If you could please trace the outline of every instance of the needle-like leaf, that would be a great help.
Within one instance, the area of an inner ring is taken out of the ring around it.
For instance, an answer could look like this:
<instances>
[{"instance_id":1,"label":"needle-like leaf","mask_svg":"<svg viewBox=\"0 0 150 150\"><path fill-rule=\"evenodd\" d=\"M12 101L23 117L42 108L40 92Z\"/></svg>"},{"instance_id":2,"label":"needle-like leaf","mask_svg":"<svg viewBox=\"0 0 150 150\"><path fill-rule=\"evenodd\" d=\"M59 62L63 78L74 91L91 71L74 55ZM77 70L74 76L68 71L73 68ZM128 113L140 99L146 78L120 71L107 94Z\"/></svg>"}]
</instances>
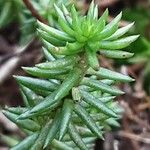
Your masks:
<instances>
[{"instance_id":1,"label":"needle-like leaf","mask_svg":"<svg viewBox=\"0 0 150 150\"><path fill-rule=\"evenodd\" d=\"M117 81L128 82L134 81L135 80L130 77L125 75L124 75L120 73L115 72L105 68L102 67L98 70L100 71L96 71L90 68L88 71L88 74L99 76L101 78L103 78Z\"/></svg>"},{"instance_id":2,"label":"needle-like leaf","mask_svg":"<svg viewBox=\"0 0 150 150\"><path fill-rule=\"evenodd\" d=\"M112 110L102 102L99 100L97 100L97 98L87 92L83 91L80 92L85 101L93 106L97 108L101 111L109 116L116 117L118 116L113 112L115 111Z\"/></svg>"},{"instance_id":3,"label":"needle-like leaf","mask_svg":"<svg viewBox=\"0 0 150 150\"><path fill-rule=\"evenodd\" d=\"M73 106L73 102L72 104L71 100L67 99L65 99L62 110L61 114L62 112L61 117L62 118L61 121L60 129L59 136L59 140L61 140L64 136L67 130L70 120L72 114Z\"/></svg>"},{"instance_id":4,"label":"needle-like leaf","mask_svg":"<svg viewBox=\"0 0 150 150\"><path fill-rule=\"evenodd\" d=\"M99 138L103 138L99 128L95 123L91 116L89 115L83 107L78 104L76 104L74 110L81 118L86 125L90 128L92 132L98 136Z\"/></svg>"},{"instance_id":5,"label":"needle-like leaf","mask_svg":"<svg viewBox=\"0 0 150 150\"><path fill-rule=\"evenodd\" d=\"M82 140L79 134L78 133L77 129L71 124L73 123L70 123L68 127L68 131L70 136L76 145L82 150L87 150L87 148L85 144Z\"/></svg>"},{"instance_id":6,"label":"needle-like leaf","mask_svg":"<svg viewBox=\"0 0 150 150\"><path fill-rule=\"evenodd\" d=\"M114 95L118 95L123 94L125 93L120 90L116 88L115 88L103 83L103 82L92 79L84 78L82 82L80 83L88 86L89 86L97 90L102 90L100 91L104 92Z\"/></svg>"},{"instance_id":7,"label":"needle-like leaf","mask_svg":"<svg viewBox=\"0 0 150 150\"><path fill-rule=\"evenodd\" d=\"M133 35L135 36L131 36L117 40L113 41L101 41L99 44L99 49L112 49L113 50L120 49L124 48L128 46L133 42L140 36L138 35Z\"/></svg>"},{"instance_id":8,"label":"needle-like leaf","mask_svg":"<svg viewBox=\"0 0 150 150\"><path fill-rule=\"evenodd\" d=\"M101 50L100 53L101 54L107 57L111 58L115 58L120 59L133 57L132 56L135 54L127 52L123 51L119 51L109 50Z\"/></svg>"},{"instance_id":9,"label":"needle-like leaf","mask_svg":"<svg viewBox=\"0 0 150 150\"><path fill-rule=\"evenodd\" d=\"M69 36L67 36L69 35L65 33L54 28L50 27L43 23L38 21L39 22L37 22L39 26L42 30L46 32L55 38L60 40L73 42L75 40Z\"/></svg>"},{"instance_id":10,"label":"needle-like leaf","mask_svg":"<svg viewBox=\"0 0 150 150\"><path fill-rule=\"evenodd\" d=\"M38 133L35 133L27 137L22 141L16 145L12 148L9 150L20 150L18 149L25 150L30 149L36 140L38 136Z\"/></svg>"},{"instance_id":11,"label":"needle-like leaf","mask_svg":"<svg viewBox=\"0 0 150 150\"><path fill-rule=\"evenodd\" d=\"M48 131L48 133L44 144L43 148L46 148L53 140L56 136L57 133L59 129L60 121L60 113L59 110L56 114L55 118L54 118Z\"/></svg>"}]
</instances>

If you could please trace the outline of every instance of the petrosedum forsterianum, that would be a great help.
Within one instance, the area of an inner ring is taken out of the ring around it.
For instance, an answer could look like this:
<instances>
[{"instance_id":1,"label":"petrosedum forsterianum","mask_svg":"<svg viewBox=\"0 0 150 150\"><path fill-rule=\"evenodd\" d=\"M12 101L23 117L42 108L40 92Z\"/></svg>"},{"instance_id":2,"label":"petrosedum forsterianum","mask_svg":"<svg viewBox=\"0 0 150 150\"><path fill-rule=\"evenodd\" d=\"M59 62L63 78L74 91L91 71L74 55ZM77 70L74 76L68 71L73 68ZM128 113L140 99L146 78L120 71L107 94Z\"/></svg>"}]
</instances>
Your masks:
<instances>
[{"instance_id":1,"label":"petrosedum forsterianum","mask_svg":"<svg viewBox=\"0 0 150 150\"><path fill-rule=\"evenodd\" d=\"M111 126L119 126L117 121L120 117L122 111L117 102L113 102L115 96L125 93L114 87L113 84L120 81L125 82L133 81L132 78L99 66L99 62L97 58L97 52L107 57L114 58L127 58L132 56L132 53L121 51L118 50L126 47L138 38L138 36L132 36L120 38L132 27L133 23L119 29L118 28L118 23L121 18L121 13L108 24L106 22L108 15L108 11L107 9L99 19L98 17L98 8L92 2L86 16L80 16L73 5L71 9L70 13L63 4L61 9L54 5L58 18L59 29L52 28L38 21L39 28L38 31L44 45L43 51L46 59L46 62L35 65L35 67L23 67L24 70L31 75L38 78L18 76L15 77L20 86L21 92L25 103L25 107L11 108L6 107L3 112L9 119L17 124L28 136L11 150L40 150L46 148L46 149L77 150L88 150L93 149L95 138L103 138L103 134L105 130L109 130Z\"/></svg>"}]
</instances>

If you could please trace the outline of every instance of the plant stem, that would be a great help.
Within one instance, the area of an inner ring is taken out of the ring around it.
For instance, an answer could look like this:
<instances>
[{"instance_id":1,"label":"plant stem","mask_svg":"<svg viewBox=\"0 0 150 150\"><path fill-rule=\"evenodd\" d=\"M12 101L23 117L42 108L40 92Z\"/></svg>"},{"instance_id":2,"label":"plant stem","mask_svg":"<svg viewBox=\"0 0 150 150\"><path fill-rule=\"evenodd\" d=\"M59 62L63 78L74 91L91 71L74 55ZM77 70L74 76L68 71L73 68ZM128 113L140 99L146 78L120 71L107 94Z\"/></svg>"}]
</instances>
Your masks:
<instances>
[{"instance_id":1,"label":"plant stem","mask_svg":"<svg viewBox=\"0 0 150 150\"><path fill-rule=\"evenodd\" d=\"M47 24L47 21L41 17L38 13L34 8L31 3L31 2L28 1L30 0L23 0L24 3L31 13L33 17L34 17L41 22Z\"/></svg>"}]
</instances>

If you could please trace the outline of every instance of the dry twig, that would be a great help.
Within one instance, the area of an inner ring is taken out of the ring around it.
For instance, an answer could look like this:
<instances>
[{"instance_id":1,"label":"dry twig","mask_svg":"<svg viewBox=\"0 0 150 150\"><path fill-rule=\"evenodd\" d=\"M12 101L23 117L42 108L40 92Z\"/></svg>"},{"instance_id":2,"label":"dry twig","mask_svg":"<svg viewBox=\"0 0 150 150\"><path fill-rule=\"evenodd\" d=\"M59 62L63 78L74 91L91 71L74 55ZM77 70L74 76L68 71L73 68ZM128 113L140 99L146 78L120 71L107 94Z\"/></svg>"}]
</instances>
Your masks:
<instances>
[{"instance_id":1,"label":"dry twig","mask_svg":"<svg viewBox=\"0 0 150 150\"><path fill-rule=\"evenodd\" d=\"M123 131L119 131L118 134L119 136L131 139L132 140L145 143L148 144L150 144L150 138L146 138L139 135L134 134L129 132Z\"/></svg>"},{"instance_id":2,"label":"dry twig","mask_svg":"<svg viewBox=\"0 0 150 150\"><path fill-rule=\"evenodd\" d=\"M21 59L20 55L21 55L30 48L30 46L34 43L35 39L32 40L32 41L25 46L24 47L20 47L16 48L16 50L9 59L0 66L1 73L0 76L0 83L1 85L13 71L17 66L19 62Z\"/></svg>"},{"instance_id":3,"label":"dry twig","mask_svg":"<svg viewBox=\"0 0 150 150\"><path fill-rule=\"evenodd\" d=\"M133 114L133 113L129 106L126 102L122 101L121 104L125 111L125 114L127 118L135 122L145 128L150 129L150 126L144 121L137 116L138 115Z\"/></svg>"}]
</instances>

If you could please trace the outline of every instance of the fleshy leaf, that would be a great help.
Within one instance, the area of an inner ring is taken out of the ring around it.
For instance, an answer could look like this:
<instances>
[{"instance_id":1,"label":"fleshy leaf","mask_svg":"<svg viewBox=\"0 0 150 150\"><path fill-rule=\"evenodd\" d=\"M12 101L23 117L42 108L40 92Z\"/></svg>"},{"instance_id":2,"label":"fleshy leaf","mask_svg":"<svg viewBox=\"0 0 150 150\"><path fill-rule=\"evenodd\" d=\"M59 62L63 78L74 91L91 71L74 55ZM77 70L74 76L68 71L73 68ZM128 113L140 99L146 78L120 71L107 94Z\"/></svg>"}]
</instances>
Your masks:
<instances>
[{"instance_id":1,"label":"fleshy leaf","mask_svg":"<svg viewBox=\"0 0 150 150\"><path fill-rule=\"evenodd\" d=\"M132 23L128 24L128 25L123 27L119 29L112 35L108 38L106 39L109 40L115 40L123 35L127 32L128 32L130 28L135 24L133 23Z\"/></svg>"},{"instance_id":2,"label":"fleshy leaf","mask_svg":"<svg viewBox=\"0 0 150 150\"><path fill-rule=\"evenodd\" d=\"M69 65L74 64L76 57L74 56L66 56L68 57L60 58L60 59L49 62L41 63L36 65L37 67L45 69L54 69L63 68Z\"/></svg>"},{"instance_id":3,"label":"fleshy leaf","mask_svg":"<svg viewBox=\"0 0 150 150\"><path fill-rule=\"evenodd\" d=\"M60 114L59 110L56 114L55 118L53 120L49 129L48 128L48 133L46 138L45 143L43 147L44 148L46 148L49 144L50 143L51 143L56 136L57 133L59 129L60 121Z\"/></svg>"},{"instance_id":4,"label":"fleshy leaf","mask_svg":"<svg viewBox=\"0 0 150 150\"><path fill-rule=\"evenodd\" d=\"M122 49L128 46L133 42L140 36L138 35L133 35L135 36L131 36L117 40L113 41L101 41L99 44L99 49L110 49L114 50L118 49Z\"/></svg>"},{"instance_id":5,"label":"fleshy leaf","mask_svg":"<svg viewBox=\"0 0 150 150\"><path fill-rule=\"evenodd\" d=\"M132 56L135 54L127 52L123 51L118 50L120 51L108 50L101 50L100 53L101 54L107 57L111 58L115 58L120 59L133 57Z\"/></svg>"},{"instance_id":6,"label":"fleshy leaf","mask_svg":"<svg viewBox=\"0 0 150 150\"><path fill-rule=\"evenodd\" d=\"M105 68L102 67L98 70L100 71L96 71L90 68L88 71L88 73L94 75L98 76L102 78L113 80L117 81L128 82L134 81L135 80L130 77L125 75L124 75L120 73L115 72Z\"/></svg>"},{"instance_id":7,"label":"fleshy leaf","mask_svg":"<svg viewBox=\"0 0 150 150\"><path fill-rule=\"evenodd\" d=\"M100 138L103 138L99 128L95 123L91 116L89 115L83 107L78 104L76 104L75 107L74 111L79 115L79 118L80 116L83 121L91 130L93 132Z\"/></svg>"},{"instance_id":8,"label":"fleshy leaf","mask_svg":"<svg viewBox=\"0 0 150 150\"><path fill-rule=\"evenodd\" d=\"M61 117L62 119L61 120L60 131L59 136L59 140L61 140L65 134L67 130L70 120L73 108L73 102L72 104L71 100L67 99L65 99L62 110L61 114L62 112Z\"/></svg>"},{"instance_id":9,"label":"fleshy leaf","mask_svg":"<svg viewBox=\"0 0 150 150\"><path fill-rule=\"evenodd\" d=\"M16 120L16 119L18 116L19 115L6 111L3 110L3 114L13 122L17 124L19 126L25 129L32 131L36 131L40 129L40 125L39 125L35 122L34 121L29 119L23 120Z\"/></svg>"},{"instance_id":10,"label":"fleshy leaf","mask_svg":"<svg viewBox=\"0 0 150 150\"><path fill-rule=\"evenodd\" d=\"M89 86L97 90L102 90L100 91L104 92L114 95L118 95L123 94L125 93L119 90L120 89L115 88L103 83L103 82L92 79L84 78L82 82L80 83L88 86Z\"/></svg>"},{"instance_id":11,"label":"fleshy leaf","mask_svg":"<svg viewBox=\"0 0 150 150\"><path fill-rule=\"evenodd\" d=\"M16 145L12 148L9 150L27 150L31 148L31 147L35 142L38 136L38 133L35 133L27 137L22 141Z\"/></svg>"},{"instance_id":12,"label":"fleshy leaf","mask_svg":"<svg viewBox=\"0 0 150 150\"><path fill-rule=\"evenodd\" d=\"M68 131L70 136L76 145L82 150L87 150L87 148L85 144L82 139L78 133L78 132L74 126L73 126L71 122L68 127Z\"/></svg>"},{"instance_id":13,"label":"fleshy leaf","mask_svg":"<svg viewBox=\"0 0 150 150\"><path fill-rule=\"evenodd\" d=\"M108 105L107 107L102 101L101 102L99 97L99 100L95 97L87 92L83 91L80 92L85 101L93 106L97 108L101 111L109 116L116 117L118 116L114 113L114 111L109 108L108 109Z\"/></svg>"},{"instance_id":14,"label":"fleshy leaf","mask_svg":"<svg viewBox=\"0 0 150 150\"><path fill-rule=\"evenodd\" d=\"M46 25L47 24L45 24L41 22L37 21L38 24L41 29L46 32L53 37L60 40L73 42L75 40L69 36L65 33L56 29Z\"/></svg>"}]
</instances>

